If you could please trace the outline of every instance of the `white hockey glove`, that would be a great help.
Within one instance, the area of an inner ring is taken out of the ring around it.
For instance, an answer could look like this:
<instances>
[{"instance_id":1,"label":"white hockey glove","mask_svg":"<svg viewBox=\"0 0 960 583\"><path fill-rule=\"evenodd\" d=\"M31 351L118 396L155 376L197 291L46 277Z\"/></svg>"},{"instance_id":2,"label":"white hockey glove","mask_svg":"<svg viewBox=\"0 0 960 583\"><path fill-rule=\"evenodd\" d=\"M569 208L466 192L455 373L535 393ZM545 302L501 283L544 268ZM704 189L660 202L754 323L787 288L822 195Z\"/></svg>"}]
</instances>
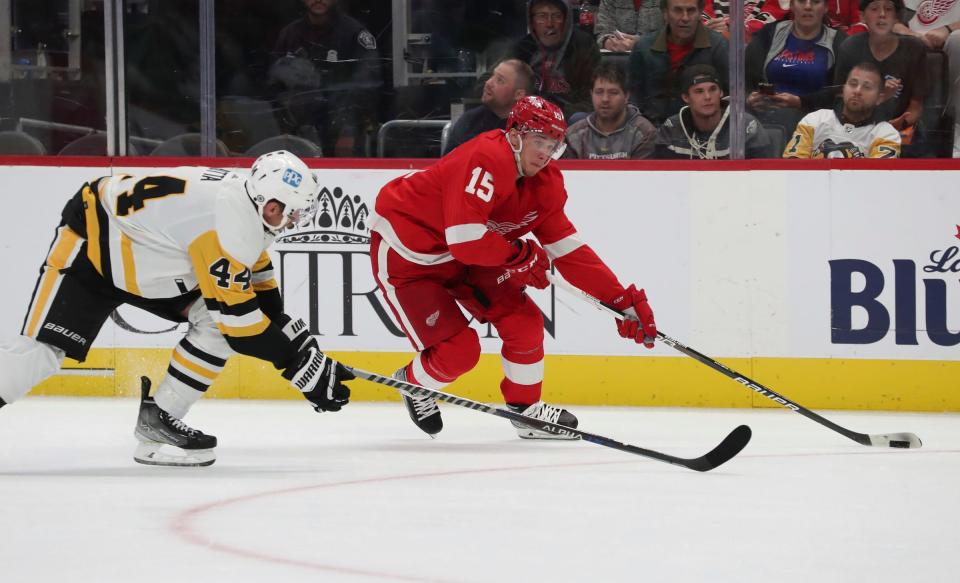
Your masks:
<instances>
[{"instance_id":1,"label":"white hockey glove","mask_svg":"<svg viewBox=\"0 0 960 583\"><path fill-rule=\"evenodd\" d=\"M303 394L317 412L329 411L333 412L338 411L349 402L350 390L342 381L355 379L354 375L336 361L322 353L319 349L315 340L311 337L307 343L299 352L291 365L283 371L282 376Z\"/></svg>"}]
</instances>

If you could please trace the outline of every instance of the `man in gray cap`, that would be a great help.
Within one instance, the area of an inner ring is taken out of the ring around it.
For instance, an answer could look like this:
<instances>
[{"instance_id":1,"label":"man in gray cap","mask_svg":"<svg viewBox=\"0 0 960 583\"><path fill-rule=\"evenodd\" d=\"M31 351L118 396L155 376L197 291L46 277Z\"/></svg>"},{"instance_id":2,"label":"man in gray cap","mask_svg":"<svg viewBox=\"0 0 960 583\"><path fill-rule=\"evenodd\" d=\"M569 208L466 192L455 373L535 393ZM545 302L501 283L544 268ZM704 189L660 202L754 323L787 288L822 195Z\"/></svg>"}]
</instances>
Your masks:
<instances>
[{"instance_id":1,"label":"man in gray cap","mask_svg":"<svg viewBox=\"0 0 960 583\"><path fill-rule=\"evenodd\" d=\"M681 98L685 104L678 113L669 117L659 129L656 144L656 158L708 159L730 159L729 138L729 99L724 97L720 79L715 68L704 63L687 67L680 76ZM745 153L747 158L760 158L773 157L772 146L759 121L748 113L744 113L744 123L746 131Z\"/></svg>"}]
</instances>

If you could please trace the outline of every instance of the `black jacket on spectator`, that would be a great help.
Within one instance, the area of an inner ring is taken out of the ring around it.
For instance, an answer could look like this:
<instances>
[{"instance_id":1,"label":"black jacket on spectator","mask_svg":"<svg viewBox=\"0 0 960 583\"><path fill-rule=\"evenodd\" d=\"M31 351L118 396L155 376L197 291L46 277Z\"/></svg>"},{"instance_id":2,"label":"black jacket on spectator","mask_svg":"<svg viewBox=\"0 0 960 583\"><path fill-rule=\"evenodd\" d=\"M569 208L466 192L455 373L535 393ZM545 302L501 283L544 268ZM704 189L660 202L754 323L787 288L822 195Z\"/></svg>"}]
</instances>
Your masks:
<instances>
[{"instance_id":1,"label":"black jacket on spectator","mask_svg":"<svg viewBox=\"0 0 960 583\"><path fill-rule=\"evenodd\" d=\"M782 50L784 42L793 24L792 19L769 23L752 35L745 54L745 86L748 93L757 89L759 83L766 81L766 64ZM833 78L841 43L848 37L838 31L823 25L823 34L818 44L826 48L830 54L829 65L826 76L828 85ZM836 91L836 87L827 86L818 91L800 96L801 110L805 112L828 108L832 108Z\"/></svg>"},{"instance_id":2,"label":"black jacket on spectator","mask_svg":"<svg viewBox=\"0 0 960 583\"><path fill-rule=\"evenodd\" d=\"M500 118L490 109L482 104L464 112L451 129L443 156L463 143L484 132L492 130L505 128L506 119Z\"/></svg>"},{"instance_id":3,"label":"black jacket on spectator","mask_svg":"<svg viewBox=\"0 0 960 583\"><path fill-rule=\"evenodd\" d=\"M321 134L325 155L332 154L332 145L339 136L359 137L363 131L373 127L377 92L381 85L380 63L375 38L360 22L336 9L330 21L322 27L313 26L306 17L295 20L281 30L273 51L276 60L270 68L269 79L271 87L280 91L280 107L286 109L284 117L293 121L295 131L305 125L315 125Z\"/></svg>"},{"instance_id":4,"label":"black jacket on spectator","mask_svg":"<svg viewBox=\"0 0 960 583\"><path fill-rule=\"evenodd\" d=\"M573 21L573 15L567 3L561 0L553 0L553 4L565 11L565 40L556 50L546 50L531 32L519 40L508 52L508 58L516 58L528 63L534 71L537 94L542 96L560 106L567 117L576 112L592 112L592 102L590 96L592 76L595 69L600 64L600 52L591 34L579 29ZM530 30L532 30L532 17L528 1L527 17Z\"/></svg>"},{"instance_id":5,"label":"black jacket on spectator","mask_svg":"<svg viewBox=\"0 0 960 583\"><path fill-rule=\"evenodd\" d=\"M701 132L696 128L689 106L684 106L679 113L670 117L658 129L655 148L655 159L730 159L729 132L729 98L725 97L723 101L723 113L720 124L713 132ZM774 151L774 146L769 140L758 120L749 113L745 113L743 121L745 128L745 155L746 159L778 157L779 153Z\"/></svg>"},{"instance_id":6,"label":"black jacket on spectator","mask_svg":"<svg viewBox=\"0 0 960 583\"><path fill-rule=\"evenodd\" d=\"M717 70L724 93L728 92L729 77L728 56L728 43L724 36L699 25L694 40L694 48L680 65L675 75L671 70L667 45L667 29L642 36L635 45L629 57L628 71L628 83L631 101L637 105L643 115L656 125L661 123L670 116L680 111L684 104L680 96L679 77L684 68L696 64L710 64Z\"/></svg>"}]
</instances>

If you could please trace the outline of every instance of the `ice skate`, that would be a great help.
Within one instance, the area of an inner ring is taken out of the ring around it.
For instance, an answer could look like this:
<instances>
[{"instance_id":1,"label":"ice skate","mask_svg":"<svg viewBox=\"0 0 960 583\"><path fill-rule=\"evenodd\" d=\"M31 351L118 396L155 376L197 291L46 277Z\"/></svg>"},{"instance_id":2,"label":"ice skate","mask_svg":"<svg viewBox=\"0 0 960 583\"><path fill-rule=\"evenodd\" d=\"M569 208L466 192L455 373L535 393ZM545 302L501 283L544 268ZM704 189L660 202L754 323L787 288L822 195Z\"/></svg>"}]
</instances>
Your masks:
<instances>
[{"instance_id":1,"label":"ice skate","mask_svg":"<svg viewBox=\"0 0 960 583\"><path fill-rule=\"evenodd\" d=\"M423 431L428 434L432 438L443 429L443 425L440 411L434 398L425 396L402 394L402 398L412 421ZM395 372L393 377L402 381L407 382L405 367Z\"/></svg>"},{"instance_id":2,"label":"ice skate","mask_svg":"<svg viewBox=\"0 0 960 583\"><path fill-rule=\"evenodd\" d=\"M215 459L214 449L218 443L215 436L205 434L188 426L181 420L171 416L161 409L149 395L151 383L145 375L141 380L141 402L134 436L139 442L134 454L134 460L139 463L149 465L193 467L213 465Z\"/></svg>"},{"instance_id":3,"label":"ice skate","mask_svg":"<svg viewBox=\"0 0 960 583\"><path fill-rule=\"evenodd\" d=\"M539 401L529 406L523 405L507 405L510 410L528 417L561 425L571 428L576 428L578 423L577 418L567 410L547 404L543 401ZM570 440L579 439L579 436L554 434L532 428L511 420L511 422L517 430L519 437L526 439L551 439Z\"/></svg>"}]
</instances>

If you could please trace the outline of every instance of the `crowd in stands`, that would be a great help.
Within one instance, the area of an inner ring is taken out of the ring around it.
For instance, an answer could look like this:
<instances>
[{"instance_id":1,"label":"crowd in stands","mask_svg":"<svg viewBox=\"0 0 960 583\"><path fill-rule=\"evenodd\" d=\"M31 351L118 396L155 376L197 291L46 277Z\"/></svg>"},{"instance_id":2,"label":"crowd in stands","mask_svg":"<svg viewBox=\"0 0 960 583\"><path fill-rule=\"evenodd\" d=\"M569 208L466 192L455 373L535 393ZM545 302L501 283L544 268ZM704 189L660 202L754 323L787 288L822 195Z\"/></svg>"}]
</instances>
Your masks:
<instances>
[{"instance_id":1,"label":"crowd in stands","mask_svg":"<svg viewBox=\"0 0 960 583\"><path fill-rule=\"evenodd\" d=\"M479 133L503 127L511 106L524 95L537 94L561 106L569 125L567 157L606 160L652 158L720 159L730 157L730 0L477 0L465 3L417 0L413 22L430 33L425 58L404 51L405 66L417 62L419 78L397 85L389 5L373 0L288 0L270 26L220 31L217 36L217 137L233 155L252 151L263 138L280 135L299 139L315 147L316 155L332 157L370 156L379 131L389 120L451 119L451 103L462 103L445 132L442 147L418 155L445 154ZM914 157L960 155L960 98L954 95L960 71L960 4L925 0L745 0L743 23L745 88L741 129L747 157L903 156ZM126 93L131 135L154 140L149 149L179 133L199 132L199 41L181 24L196 16L158 3L156 17L139 28L135 14L128 16ZM852 136L883 136L884 148L872 143L851 148L817 145L826 120L835 121ZM264 19L272 8L258 2L235 0L236 14L225 12L227 27ZM258 115L270 122L254 130L243 127L244 121ZM427 108L422 97L429 92L438 99ZM931 56L938 56L942 72L931 69Z\"/></svg>"},{"instance_id":2,"label":"crowd in stands","mask_svg":"<svg viewBox=\"0 0 960 583\"><path fill-rule=\"evenodd\" d=\"M483 88L482 105L455 124L447 151L476 133L502 126L510 104L531 91L559 104L570 121L565 158L624 159L659 158L721 159L730 157L729 114L729 2L725 0L603 0L580 3L561 0L532 0L527 3L528 34L511 47ZM960 77L960 55L950 60L950 49L960 52L960 37L953 35L953 24L960 28L960 10L937 27L930 27L900 0L750 0L745 7L746 112L743 121L746 157L889 157L934 155L923 137L923 104L928 92L926 52L946 50L952 79ZM609 54L627 54L626 64L605 58ZM495 86L508 87L495 99Z\"/></svg>"}]
</instances>

